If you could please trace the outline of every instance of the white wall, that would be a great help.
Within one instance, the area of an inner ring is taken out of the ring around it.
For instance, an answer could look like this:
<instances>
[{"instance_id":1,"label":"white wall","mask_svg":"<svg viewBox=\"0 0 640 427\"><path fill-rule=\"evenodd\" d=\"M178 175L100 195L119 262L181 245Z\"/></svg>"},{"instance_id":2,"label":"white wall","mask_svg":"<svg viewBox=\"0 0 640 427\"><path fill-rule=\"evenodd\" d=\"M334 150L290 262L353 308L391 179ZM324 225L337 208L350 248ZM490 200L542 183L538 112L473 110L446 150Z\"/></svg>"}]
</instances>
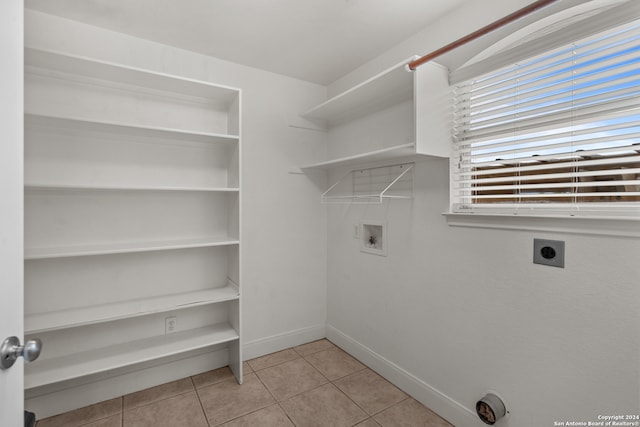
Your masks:
<instances>
[{"instance_id":1,"label":"white wall","mask_svg":"<svg viewBox=\"0 0 640 427\"><path fill-rule=\"evenodd\" d=\"M597 415L637 414L640 406L640 244L638 237L598 236L584 233L450 227L442 213L448 209L448 161L433 159L416 165L413 202L391 201L379 206L328 206L328 336L460 427L484 425L475 418L475 403L488 390L497 391L506 401L511 414L503 425L514 427L553 426L555 421L597 421ZM425 53L527 4L528 0L509 2L490 1L472 2L397 47L341 79L330 88L332 93L384 69L407 55L419 40L429 40L420 53ZM387 258L361 253L352 226L367 219L388 221L388 249ZM532 249L534 236L566 241L566 267L562 269L532 264ZM640 224L631 225L636 236ZM551 225L563 228L563 221Z\"/></svg>"},{"instance_id":2,"label":"white wall","mask_svg":"<svg viewBox=\"0 0 640 427\"><path fill-rule=\"evenodd\" d=\"M321 133L305 131L288 126L289 117L326 98L325 87L216 59L33 11L27 10L25 43L29 47L46 48L242 88L243 200L242 250L243 258L243 323L245 358L250 358L322 337L325 333L326 305L326 212L319 207L318 184L304 176L287 174L292 166L308 162L318 150L324 150Z\"/></svg>"}]
</instances>

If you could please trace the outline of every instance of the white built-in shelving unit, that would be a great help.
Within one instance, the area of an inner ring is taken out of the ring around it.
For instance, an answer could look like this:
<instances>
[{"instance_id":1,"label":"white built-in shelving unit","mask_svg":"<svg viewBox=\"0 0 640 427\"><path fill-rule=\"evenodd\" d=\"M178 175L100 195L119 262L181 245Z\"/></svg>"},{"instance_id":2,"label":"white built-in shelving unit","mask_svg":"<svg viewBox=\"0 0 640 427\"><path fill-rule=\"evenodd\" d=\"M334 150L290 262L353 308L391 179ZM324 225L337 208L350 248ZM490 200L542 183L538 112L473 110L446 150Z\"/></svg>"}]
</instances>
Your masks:
<instances>
[{"instance_id":1,"label":"white built-in shelving unit","mask_svg":"<svg viewBox=\"0 0 640 427\"><path fill-rule=\"evenodd\" d=\"M399 165L418 160L424 156L445 158L449 156L450 146L450 108L447 69L435 63L424 64L415 71L410 71L407 66L414 56L333 97L301 114L302 118L312 122L315 128L325 129L328 135L327 158L300 166L295 172L304 173L350 167L355 172L374 165ZM337 194L332 196L329 191L322 195L322 202L357 202L363 199L357 195ZM370 199L378 203L390 196L391 192L376 192ZM392 183L398 176L386 174ZM375 172L375 177L384 175ZM344 187L354 187L353 183ZM346 175L352 177L357 174ZM377 186L384 189L384 185Z\"/></svg>"},{"instance_id":2,"label":"white built-in shelving unit","mask_svg":"<svg viewBox=\"0 0 640 427\"><path fill-rule=\"evenodd\" d=\"M228 353L228 362L238 381L242 381L240 306L241 284L240 263L240 164L241 94L239 89L58 52L28 48L25 52L25 333L44 341L41 359L25 368L25 386L28 398L81 383L155 366L165 359L185 358L206 351ZM172 331L166 327L166 318L173 318Z\"/></svg>"}]
</instances>

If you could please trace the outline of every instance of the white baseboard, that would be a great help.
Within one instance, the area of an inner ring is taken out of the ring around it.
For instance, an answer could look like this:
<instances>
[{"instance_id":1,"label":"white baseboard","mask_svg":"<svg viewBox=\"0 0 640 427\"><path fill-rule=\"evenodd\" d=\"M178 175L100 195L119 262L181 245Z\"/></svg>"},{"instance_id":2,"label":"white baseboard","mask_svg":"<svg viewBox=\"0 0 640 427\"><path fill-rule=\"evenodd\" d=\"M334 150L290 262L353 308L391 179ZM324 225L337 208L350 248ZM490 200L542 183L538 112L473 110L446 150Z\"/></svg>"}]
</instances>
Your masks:
<instances>
[{"instance_id":1,"label":"white baseboard","mask_svg":"<svg viewBox=\"0 0 640 427\"><path fill-rule=\"evenodd\" d=\"M243 344L243 356L245 360L251 359L271 353L324 338L326 337L326 326L324 324L295 330L247 342Z\"/></svg>"},{"instance_id":2,"label":"white baseboard","mask_svg":"<svg viewBox=\"0 0 640 427\"><path fill-rule=\"evenodd\" d=\"M485 426L478 418L474 411L462 405L397 365L330 325L327 325L327 338L373 370L417 400L457 427L478 427Z\"/></svg>"}]
</instances>

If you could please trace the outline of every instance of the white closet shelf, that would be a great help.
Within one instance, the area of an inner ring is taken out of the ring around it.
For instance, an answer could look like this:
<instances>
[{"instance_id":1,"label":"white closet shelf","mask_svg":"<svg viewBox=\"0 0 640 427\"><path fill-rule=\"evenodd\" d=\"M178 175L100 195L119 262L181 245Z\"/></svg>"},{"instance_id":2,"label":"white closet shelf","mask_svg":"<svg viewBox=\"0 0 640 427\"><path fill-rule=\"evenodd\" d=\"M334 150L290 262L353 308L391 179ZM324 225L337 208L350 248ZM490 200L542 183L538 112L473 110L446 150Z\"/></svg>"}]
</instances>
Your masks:
<instances>
[{"instance_id":1,"label":"white closet shelf","mask_svg":"<svg viewBox=\"0 0 640 427\"><path fill-rule=\"evenodd\" d=\"M75 131L96 131L131 137L145 137L149 140L157 139L174 141L178 139L186 141L210 144L237 144L240 136L209 132L205 132L182 129L168 128L156 126L137 125L119 122L95 120L78 117L67 117L25 112L25 126L54 128Z\"/></svg>"},{"instance_id":2,"label":"white closet shelf","mask_svg":"<svg viewBox=\"0 0 640 427\"><path fill-rule=\"evenodd\" d=\"M82 326L111 321L182 309L234 300L239 298L238 286L230 280L226 286L219 288L180 293L104 304L29 315L25 316L25 333L31 334Z\"/></svg>"},{"instance_id":3,"label":"white closet shelf","mask_svg":"<svg viewBox=\"0 0 640 427\"><path fill-rule=\"evenodd\" d=\"M52 247L39 247L25 248L24 260L29 260L58 258L118 254L178 249L198 248L207 247L238 245L240 240L234 239L209 237L211 238L184 239L163 241L141 242L126 242Z\"/></svg>"},{"instance_id":4,"label":"white closet shelf","mask_svg":"<svg viewBox=\"0 0 640 427\"><path fill-rule=\"evenodd\" d=\"M351 166L361 164L416 156L415 144L411 143L407 143L386 148L344 157L317 163L301 166L300 168L302 172L317 170L328 170L340 167Z\"/></svg>"},{"instance_id":5,"label":"white closet shelf","mask_svg":"<svg viewBox=\"0 0 640 427\"><path fill-rule=\"evenodd\" d=\"M146 362L215 345L233 341L239 338L238 332L228 324L223 323L201 328L144 339L67 355L62 357L40 360L36 363L28 365L25 370L25 389L31 389L58 382L65 381Z\"/></svg>"},{"instance_id":6,"label":"white closet shelf","mask_svg":"<svg viewBox=\"0 0 640 427\"><path fill-rule=\"evenodd\" d=\"M321 119L328 120L331 124L360 117L409 99L413 96L413 73L407 70L406 65L419 56L413 56L382 72L313 108L300 115L308 119Z\"/></svg>"},{"instance_id":7,"label":"white closet shelf","mask_svg":"<svg viewBox=\"0 0 640 427\"><path fill-rule=\"evenodd\" d=\"M25 65L27 69L35 67L46 73L55 72L112 82L160 91L189 96L207 101L214 99L229 104L238 96L239 89L198 80L186 78L105 61L43 49L25 48Z\"/></svg>"},{"instance_id":8,"label":"white closet shelf","mask_svg":"<svg viewBox=\"0 0 640 427\"><path fill-rule=\"evenodd\" d=\"M25 183L25 190L93 190L116 191L173 191L196 192L239 192L239 188L235 187L190 187L168 186L123 186L91 184L66 184L44 183Z\"/></svg>"}]
</instances>

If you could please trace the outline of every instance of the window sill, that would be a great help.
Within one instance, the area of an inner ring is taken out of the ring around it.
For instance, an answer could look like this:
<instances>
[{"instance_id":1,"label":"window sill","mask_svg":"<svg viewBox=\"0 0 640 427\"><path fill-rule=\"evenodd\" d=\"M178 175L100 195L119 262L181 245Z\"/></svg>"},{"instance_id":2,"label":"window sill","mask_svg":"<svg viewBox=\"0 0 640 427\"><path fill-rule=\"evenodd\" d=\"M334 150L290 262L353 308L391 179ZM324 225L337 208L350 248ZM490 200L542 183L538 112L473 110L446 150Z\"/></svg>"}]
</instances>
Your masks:
<instances>
[{"instance_id":1,"label":"window sill","mask_svg":"<svg viewBox=\"0 0 640 427\"><path fill-rule=\"evenodd\" d=\"M442 214L446 217L449 226L462 227L528 231L533 231L590 235L640 238L640 218L634 218L582 216L567 216L556 215L540 216L505 214L463 213L456 213L446 212Z\"/></svg>"}]
</instances>

